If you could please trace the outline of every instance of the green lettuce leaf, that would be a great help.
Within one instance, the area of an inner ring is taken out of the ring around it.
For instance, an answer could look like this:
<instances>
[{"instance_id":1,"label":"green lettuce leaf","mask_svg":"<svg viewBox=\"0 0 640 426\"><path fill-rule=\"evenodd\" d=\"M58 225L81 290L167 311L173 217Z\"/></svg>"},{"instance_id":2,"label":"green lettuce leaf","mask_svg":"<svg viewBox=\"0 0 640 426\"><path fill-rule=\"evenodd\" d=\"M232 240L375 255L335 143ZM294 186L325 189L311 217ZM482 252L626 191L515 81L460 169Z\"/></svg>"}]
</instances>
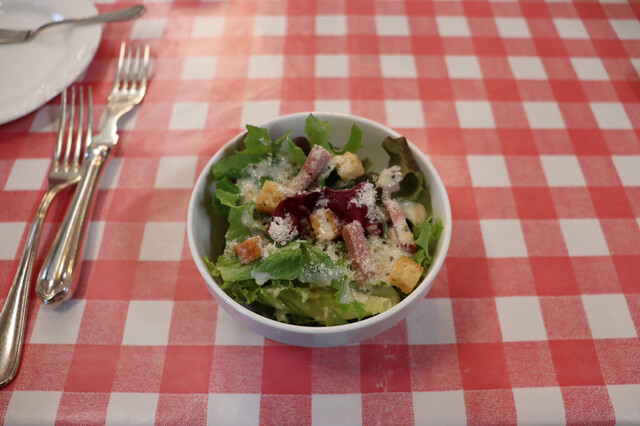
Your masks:
<instances>
[{"instance_id":1,"label":"green lettuce leaf","mask_svg":"<svg viewBox=\"0 0 640 426\"><path fill-rule=\"evenodd\" d=\"M305 132L309 139L310 145L319 145L327 150L333 155L341 155L347 152L356 153L359 149L363 147L362 138L363 132L354 124L351 128L349 139L342 149L335 148L333 144L329 140L332 132L332 128L329 122L325 122L321 121L311 113L306 119L305 128Z\"/></svg>"},{"instance_id":2,"label":"green lettuce leaf","mask_svg":"<svg viewBox=\"0 0 640 426\"><path fill-rule=\"evenodd\" d=\"M216 183L216 189L214 199L214 203L215 213L219 215L225 215L229 214L229 207L236 206L238 201L240 198L240 190L238 186L230 181L226 177Z\"/></svg>"}]
</instances>

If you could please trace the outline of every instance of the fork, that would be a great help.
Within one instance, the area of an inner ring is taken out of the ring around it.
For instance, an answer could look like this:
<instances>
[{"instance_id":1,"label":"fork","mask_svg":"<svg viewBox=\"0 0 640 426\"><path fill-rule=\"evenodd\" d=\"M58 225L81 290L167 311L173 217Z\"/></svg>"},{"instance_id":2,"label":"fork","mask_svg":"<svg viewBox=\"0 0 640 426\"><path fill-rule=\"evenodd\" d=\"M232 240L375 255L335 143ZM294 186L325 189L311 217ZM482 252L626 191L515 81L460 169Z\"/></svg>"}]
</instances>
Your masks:
<instances>
[{"instance_id":1,"label":"fork","mask_svg":"<svg viewBox=\"0 0 640 426\"><path fill-rule=\"evenodd\" d=\"M26 42L31 40L37 35L44 30L52 27L64 24L79 24L98 23L111 22L135 19L141 16L146 12L146 8L140 4L126 9L114 11L83 18L68 19L55 21L47 23L33 30L16 30L0 29L0 44L17 43Z\"/></svg>"},{"instance_id":2,"label":"fork","mask_svg":"<svg viewBox=\"0 0 640 426\"><path fill-rule=\"evenodd\" d=\"M76 86L71 88L71 104L67 106L67 89L62 93L57 141L48 179L48 189L43 197L31 226L18 268L0 316L0 388L12 381L18 369L26 321L29 288L33 266L44 221L52 201L60 191L77 183L81 179L80 170L84 155L85 145L91 143L92 121L93 114L91 88L88 89L86 128L86 135L83 142L84 112L84 92L82 87L79 88L78 115L76 120ZM75 144L72 138L76 133Z\"/></svg>"},{"instance_id":3,"label":"fork","mask_svg":"<svg viewBox=\"0 0 640 426\"><path fill-rule=\"evenodd\" d=\"M132 47L128 51L124 41L121 46L114 85L107 99L106 114L98 134L94 135L92 144L87 148L88 153L82 168L82 179L75 192L69 208L42 267L36 285L36 292L44 304L54 307L70 298L77 284L87 228L101 179L118 141L117 124L118 119L141 102L146 92L149 72L149 46L145 45L144 50L138 45L134 56Z\"/></svg>"}]
</instances>

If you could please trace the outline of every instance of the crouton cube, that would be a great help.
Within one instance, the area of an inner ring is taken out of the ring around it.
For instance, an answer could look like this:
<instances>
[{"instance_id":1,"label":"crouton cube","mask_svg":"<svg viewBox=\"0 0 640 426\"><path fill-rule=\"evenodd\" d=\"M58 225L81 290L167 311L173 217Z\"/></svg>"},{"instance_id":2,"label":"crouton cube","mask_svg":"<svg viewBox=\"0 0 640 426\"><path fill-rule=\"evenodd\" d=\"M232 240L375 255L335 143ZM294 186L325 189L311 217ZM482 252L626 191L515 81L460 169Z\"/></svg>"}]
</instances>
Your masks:
<instances>
[{"instance_id":1,"label":"crouton cube","mask_svg":"<svg viewBox=\"0 0 640 426\"><path fill-rule=\"evenodd\" d=\"M356 154L349 152L347 152L341 156L337 156L337 172L341 179L347 182L362 176L365 172L362 162Z\"/></svg>"},{"instance_id":2,"label":"crouton cube","mask_svg":"<svg viewBox=\"0 0 640 426\"><path fill-rule=\"evenodd\" d=\"M261 240L259 236L257 236L248 239L234 246L234 250L238 256L241 264L247 264L255 260L260 258L262 255L261 244Z\"/></svg>"},{"instance_id":3,"label":"crouton cube","mask_svg":"<svg viewBox=\"0 0 640 426\"><path fill-rule=\"evenodd\" d=\"M326 241L335 239L339 236L341 231L339 221L333 212L326 208L321 208L313 211L313 212L310 216L310 221L318 240Z\"/></svg>"},{"instance_id":4,"label":"crouton cube","mask_svg":"<svg viewBox=\"0 0 640 426\"><path fill-rule=\"evenodd\" d=\"M286 188L276 182L270 180L266 180L263 185L256 199L257 209L265 213L272 214L275 210L279 203L288 197Z\"/></svg>"},{"instance_id":5,"label":"crouton cube","mask_svg":"<svg viewBox=\"0 0 640 426\"><path fill-rule=\"evenodd\" d=\"M391 272L388 277L388 281L393 285L397 287L406 294L409 294L414 288L420 279L423 269L420 265L408 257L403 255L395 264Z\"/></svg>"}]
</instances>

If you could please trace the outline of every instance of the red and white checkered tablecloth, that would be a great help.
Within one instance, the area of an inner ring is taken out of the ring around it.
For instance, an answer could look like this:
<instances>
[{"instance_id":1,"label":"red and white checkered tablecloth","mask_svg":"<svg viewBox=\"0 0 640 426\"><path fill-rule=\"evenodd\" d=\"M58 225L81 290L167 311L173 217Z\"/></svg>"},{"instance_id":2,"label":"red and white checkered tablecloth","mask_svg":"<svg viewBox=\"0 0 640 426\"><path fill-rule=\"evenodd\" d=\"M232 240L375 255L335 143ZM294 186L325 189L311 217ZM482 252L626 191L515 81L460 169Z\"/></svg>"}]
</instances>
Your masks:
<instances>
[{"instance_id":1,"label":"red and white checkered tablecloth","mask_svg":"<svg viewBox=\"0 0 640 426\"><path fill-rule=\"evenodd\" d=\"M127 118L113 162L109 166L90 226L80 286L74 299L58 310L42 309L36 296L31 297L21 371L13 383L0 391L0 419L7 423L161 424L349 424L615 424L640 424L640 3L620 1L494 1L231 0L149 2L147 15L137 21L106 25L98 52L81 80L93 88L98 116L112 84L117 52L122 39L151 42L154 75L143 105ZM359 345L320 349L292 347L267 340L235 323L214 301L192 262L186 241L187 204L195 177L221 145L245 126L288 113L314 110L345 112L377 120L403 133L426 153L443 178L453 207L453 238L446 262L423 306L392 330ZM7 295L35 209L43 193L53 148L59 98L39 110L0 128L0 299ZM50 241L66 207L60 199L48 216L44 241ZM110 11L130 3L117 0L97 4L100 11Z\"/></svg>"}]
</instances>

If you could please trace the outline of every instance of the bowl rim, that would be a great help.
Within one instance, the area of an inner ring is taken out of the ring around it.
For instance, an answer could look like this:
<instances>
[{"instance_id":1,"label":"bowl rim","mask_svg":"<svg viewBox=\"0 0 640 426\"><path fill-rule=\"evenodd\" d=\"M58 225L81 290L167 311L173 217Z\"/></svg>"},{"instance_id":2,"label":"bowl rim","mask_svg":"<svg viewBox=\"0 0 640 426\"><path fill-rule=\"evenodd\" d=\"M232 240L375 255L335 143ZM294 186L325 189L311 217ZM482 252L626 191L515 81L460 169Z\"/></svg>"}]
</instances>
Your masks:
<instances>
[{"instance_id":1,"label":"bowl rim","mask_svg":"<svg viewBox=\"0 0 640 426\"><path fill-rule=\"evenodd\" d=\"M359 321L346 324L327 326L313 326L284 323L261 315L253 311L236 301L224 292L210 274L196 246L192 218L198 204L198 193L204 189L204 184L213 164L221 159L228 149L239 142L247 131L242 131L221 146L215 154L211 157L198 176L194 184L188 207L187 218L187 234L190 251L196 266L210 291L226 301L228 305L232 306L244 316L285 333L306 334L321 334L326 335L348 331L352 332L374 326L396 315L416 298L424 298L433 285L434 280L444 263L450 243L452 226L451 209L448 193L440 176L425 154L407 139L410 148L413 154L419 156L431 175L438 191L443 197L444 217L439 218L443 221L442 243L439 255L430 266L427 274L410 294L390 309ZM257 125L259 127L268 129L276 123L285 119L306 119L310 113L324 121L332 117L360 122L383 130L391 136L396 138L403 136L388 126L370 119L350 114L316 111L311 111L282 115ZM429 191L433 190L431 185Z\"/></svg>"}]
</instances>

